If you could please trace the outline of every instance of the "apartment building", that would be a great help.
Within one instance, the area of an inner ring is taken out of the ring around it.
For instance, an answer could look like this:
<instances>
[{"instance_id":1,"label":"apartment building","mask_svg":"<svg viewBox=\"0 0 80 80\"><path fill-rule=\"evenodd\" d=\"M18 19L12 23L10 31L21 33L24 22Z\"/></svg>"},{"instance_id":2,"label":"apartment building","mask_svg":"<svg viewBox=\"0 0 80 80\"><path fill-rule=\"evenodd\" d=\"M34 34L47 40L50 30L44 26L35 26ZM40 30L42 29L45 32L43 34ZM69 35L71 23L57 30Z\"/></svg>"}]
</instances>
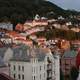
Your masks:
<instances>
[{"instance_id":1,"label":"apartment building","mask_svg":"<svg viewBox=\"0 0 80 80\"><path fill-rule=\"evenodd\" d=\"M27 46L23 46L23 45L14 49L13 50L14 54L11 60L10 61L10 76L16 80L60 80L60 72L59 57L58 52L54 52L54 53L53 55L49 49L35 48L31 48Z\"/></svg>"}]
</instances>

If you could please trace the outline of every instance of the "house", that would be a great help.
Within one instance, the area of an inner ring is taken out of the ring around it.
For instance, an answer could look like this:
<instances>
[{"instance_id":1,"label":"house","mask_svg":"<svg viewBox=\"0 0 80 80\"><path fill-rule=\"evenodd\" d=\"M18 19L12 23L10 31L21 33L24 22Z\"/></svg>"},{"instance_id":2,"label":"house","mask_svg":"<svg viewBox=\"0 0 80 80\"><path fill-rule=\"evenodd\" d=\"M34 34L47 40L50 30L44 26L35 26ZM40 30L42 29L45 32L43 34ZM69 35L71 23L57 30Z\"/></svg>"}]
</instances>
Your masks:
<instances>
[{"instance_id":1,"label":"house","mask_svg":"<svg viewBox=\"0 0 80 80\"><path fill-rule=\"evenodd\" d=\"M75 32L80 32L80 29L78 28L73 27L73 28L70 29Z\"/></svg>"},{"instance_id":2,"label":"house","mask_svg":"<svg viewBox=\"0 0 80 80\"><path fill-rule=\"evenodd\" d=\"M43 20L42 19L38 20L28 21L26 21L24 25L26 25L26 27L29 26L33 27L38 26L47 26L48 25L48 21L47 20Z\"/></svg>"},{"instance_id":3,"label":"house","mask_svg":"<svg viewBox=\"0 0 80 80\"><path fill-rule=\"evenodd\" d=\"M41 19L39 15L36 15L34 19L35 20L30 21L26 21L24 25L27 25L25 27L29 26L33 27L38 26L47 26L48 24L48 20L46 18L42 17L41 16Z\"/></svg>"},{"instance_id":4,"label":"house","mask_svg":"<svg viewBox=\"0 0 80 80\"><path fill-rule=\"evenodd\" d=\"M12 38L7 35L3 35L5 36L0 37L0 41L5 44L11 44L12 42Z\"/></svg>"},{"instance_id":5,"label":"house","mask_svg":"<svg viewBox=\"0 0 80 80\"><path fill-rule=\"evenodd\" d=\"M15 31L10 31L7 33L5 34L13 39L12 40L16 39L15 38L20 36L20 34Z\"/></svg>"},{"instance_id":6,"label":"house","mask_svg":"<svg viewBox=\"0 0 80 80\"><path fill-rule=\"evenodd\" d=\"M13 29L13 24L9 22L1 22L0 24L0 28L3 29L9 30L12 31Z\"/></svg>"},{"instance_id":7,"label":"house","mask_svg":"<svg viewBox=\"0 0 80 80\"><path fill-rule=\"evenodd\" d=\"M36 40L37 38L38 37L34 34L32 34L28 37L32 40Z\"/></svg>"},{"instance_id":8,"label":"house","mask_svg":"<svg viewBox=\"0 0 80 80\"><path fill-rule=\"evenodd\" d=\"M70 49L70 42L66 40L62 39L61 42L61 49L65 50Z\"/></svg>"},{"instance_id":9,"label":"house","mask_svg":"<svg viewBox=\"0 0 80 80\"><path fill-rule=\"evenodd\" d=\"M37 39L38 45L41 45L46 43L46 38L44 37L40 37L38 38Z\"/></svg>"},{"instance_id":10,"label":"house","mask_svg":"<svg viewBox=\"0 0 80 80\"><path fill-rule=\"evenodd\" d=\"M12 57L13 53L11 48L7 47L1 47L0 50L0 73L5 73L3 74L9 75L9 67L8 62L9 64L9 59ZM1 78L0 77L0 79L1 79Z\"/></svg>"},{"instance_id":11,"label":"house","mask_svg":"<svg viewBox=\"0 0 80 80\"><path fill-rule=\"evenodd\" d=\"M78 51L70 50L66 50L61 58L61 68L63 73L65 77L69 77L70 71L70 69L73 67L71 66L76 66L76 58L78 53L76 52Z\"/></svg>"},{"instance_id":12,"label":"house","mask_svg":"<svg viewBox=\"0 0 80 80\"><path fill-rule=\"evenodd\" d=\"M59 19L61 20L56 20L52 22L48 23L53 26L54 26L54 28L66 30L69 30L68 26L71 26L72 25L71 22L68 21L64 19L64 20Z\"/></svg>"},{"instance_id":13,"label":"house","mask_svg":"<svg viewBox=\"0 0 80 80\"><path fill-rule=\"evenodd\" d=\"M35 48L37 47L31 48L27 46L21 45L23 46L17 47L19 48L14 48L13 50L14 54L12 58L10 60L10 64L9 62L10 66L10 76L16 80L60 80L60 73L59 69L60 71L59 59L59 55L57 53L59 52L55 52L53 55L49 49Z\"/></svg>"},{"instance_id":14,"label":"house","mask_svg":"<svg viewBox=\"0 0 80 80\"><path fill-rule=\"evenodd\" d=\"M2 63L3 61L5 65L8 65L9 59L12 57L13 53L12 49L8 47L1 47L0 50L0 57L2 61Z\"/></svg>"},{"instance_id":15,"label":"house","mask_svg":"<svg viewBox=\"0 0 80 80\"><path fill-rule=\"evenodd\" d=\"M78 49L80 46L80 41L78 40L73 40L75 41L71 41L71 48L75 50L79 50Z\"/></svg>"},{"instance_id":16,"label":"house","mask_svg":"<svg viewBox=\"0 0 80 80\"><path fill-rule=\"evenodd\" d=\"M24 40L26 40L26 36L22 34L20 34L14 31L7 33L6 35L10 36L12 40L13 43L17 43L16 42L15 40L21 40L19 39Z\"/></svg>"},{"instance_id":17,"label":"house","mask_svg":"<svg viewBox=\"0 0 80 80\"><path fill-rule=\"evenodd\" d=\"M25 40L20 38L17 38L15 41L16 44L23 44L27 45L31 47L33 46L33 41L29 39Z\"/></svg>"},{"instance_id":18,"label":"house","mask_svg":"<svg viewBox=\"0 0 80 80\"><path fill-rule=\"evenodd\" d=\"M24 30L23 25L23 24L18 23L15 28L16 31L23 31Z\"/></svg>"}]
</instances>

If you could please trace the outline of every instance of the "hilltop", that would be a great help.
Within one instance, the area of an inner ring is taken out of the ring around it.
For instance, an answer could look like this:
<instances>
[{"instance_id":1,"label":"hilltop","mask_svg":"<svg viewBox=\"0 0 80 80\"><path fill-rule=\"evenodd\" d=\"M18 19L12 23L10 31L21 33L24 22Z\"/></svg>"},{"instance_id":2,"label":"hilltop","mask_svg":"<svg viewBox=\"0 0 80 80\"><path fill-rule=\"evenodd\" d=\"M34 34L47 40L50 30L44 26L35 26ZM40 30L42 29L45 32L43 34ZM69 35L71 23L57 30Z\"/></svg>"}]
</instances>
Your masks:
<instances>
[{"instance_id":1,"label":"hilltop","mask_svg":"<svg viewBox=\"0 0 80 80\"><path fill-rule=\"evenodd\" d=\"M45 0L0 0L0 21L8 21L8 20L12 22L14 24L19 23L17 22L25 23L23 22L29 19L33 19L36 14L40 14L38 15L43 16L50 18L54 18L52 17L56 18L56 17L61 15L63 16L67 16L67 15L71 13L69 12L68 14L66 10L65 12L65 10L50 2Z\"/></svg>"}]
</instances>

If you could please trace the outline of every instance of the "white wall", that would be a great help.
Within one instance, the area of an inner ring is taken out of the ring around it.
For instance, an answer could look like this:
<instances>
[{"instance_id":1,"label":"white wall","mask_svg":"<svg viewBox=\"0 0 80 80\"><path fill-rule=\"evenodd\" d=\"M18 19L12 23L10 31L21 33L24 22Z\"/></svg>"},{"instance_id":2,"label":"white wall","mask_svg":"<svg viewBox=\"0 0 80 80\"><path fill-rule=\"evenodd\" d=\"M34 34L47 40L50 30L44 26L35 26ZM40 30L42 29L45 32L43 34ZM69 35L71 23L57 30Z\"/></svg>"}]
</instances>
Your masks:
<instances>
[{"instance_id":1,"label":"white wall","mask_svg":"<svg viewBox=\"0 0 80 80\"><path fill-rule=\"evenodd\" d=\"M35 79L36 80L46 80L46 66L44 71L44 68L45 64L46 63L42 62L37 63L39 62L34 63L28 62L16 62L18 61L14 62L16 61L12 61L10 62L11 66L10 70L12 78L14 73L17 75L16 78L18 80L19 80L18 78L18 74L22 75L23 73L24 75L24 80L34 80L34 79L32 79L35 75ZM22 66L24 66L24 72L20 71L18 71L18 67L19 65ZM13 66L15 65L16 67L16 71L13 70ZM41 65L41 69L40 71L40 67ZM41 79L40 79L40 75L41 75ZM45 78L44 76L45 73ZM19 79L21 80L23 79Z\"/></svg>"},{"instance_id":2,"label":"white wall","mask_svg":"<svg viewBox=\"0 0 80 80\"><path fill-rule=\"evenodd\" d=\"M16 74L16 80L20 80L18 79L18 74L22 75L23 73L24 75L24 80L34 80L34 76L35 76L35 80L45 80L47 79L47 57L49 57L52 62L52 78L54 79L55 77L55 80L60 80L60 68L59 59L59 55L56 55L56 58L53 57L53 54L52 56L50 52L50 56L49 54L49 52L43 61L40 61L38 62L37 58L33 59L32 58L30 62L23 62L19 61L21 62L17 61L10 61L11 67L10 68L11 76L13 77L14 72ZM20 72L18 69L19 64L20 66L24 66L24 72L21 70ZM16 67L16 70L14 71L13 69L13 65L17 66ZM41 79L40 78L41 75ZM23 79L19 79L21 80Z\"/></svg>"},{"instance_id":3,"label":"white wall","mask_svg":"<svg viewBox=\"0 0 80 80\"><path fill-rule=\"evenodd\" d=\"M6 65L8 65L9 61L12 57L13 56L13 52L11 48L8 48L4 54L4 58L3 59Z\"/></svg>"},{"instance_id":4,"label":"white wall","mask_svg":"<svg viewBox=\"0 0 80 80\"><path fill-rule=\"evenodd\" d=\"M0 23L0 28L9 30L13 30L13 24L9 23Z\"/></svg>"}]
</instances>

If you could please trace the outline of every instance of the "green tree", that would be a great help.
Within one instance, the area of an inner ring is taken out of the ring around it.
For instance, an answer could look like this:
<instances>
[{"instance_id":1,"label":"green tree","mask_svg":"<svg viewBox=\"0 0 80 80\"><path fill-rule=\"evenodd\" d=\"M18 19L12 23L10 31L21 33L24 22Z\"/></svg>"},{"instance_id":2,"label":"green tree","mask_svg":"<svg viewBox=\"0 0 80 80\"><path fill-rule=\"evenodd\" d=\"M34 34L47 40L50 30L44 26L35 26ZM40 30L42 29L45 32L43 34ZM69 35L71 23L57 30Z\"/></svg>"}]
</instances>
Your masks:
<instances>
[{"instance_id":1,"label":"green tree","mask_svg":"<svg viewBox=\"0 0 80 80\"><path fill-rule=\"evenodd\" d=\"M69 31L66 32L66 38L69 40L75 40L76 39L76 35L74 31L69 30Z\"/></svg>"}]
</instances>

